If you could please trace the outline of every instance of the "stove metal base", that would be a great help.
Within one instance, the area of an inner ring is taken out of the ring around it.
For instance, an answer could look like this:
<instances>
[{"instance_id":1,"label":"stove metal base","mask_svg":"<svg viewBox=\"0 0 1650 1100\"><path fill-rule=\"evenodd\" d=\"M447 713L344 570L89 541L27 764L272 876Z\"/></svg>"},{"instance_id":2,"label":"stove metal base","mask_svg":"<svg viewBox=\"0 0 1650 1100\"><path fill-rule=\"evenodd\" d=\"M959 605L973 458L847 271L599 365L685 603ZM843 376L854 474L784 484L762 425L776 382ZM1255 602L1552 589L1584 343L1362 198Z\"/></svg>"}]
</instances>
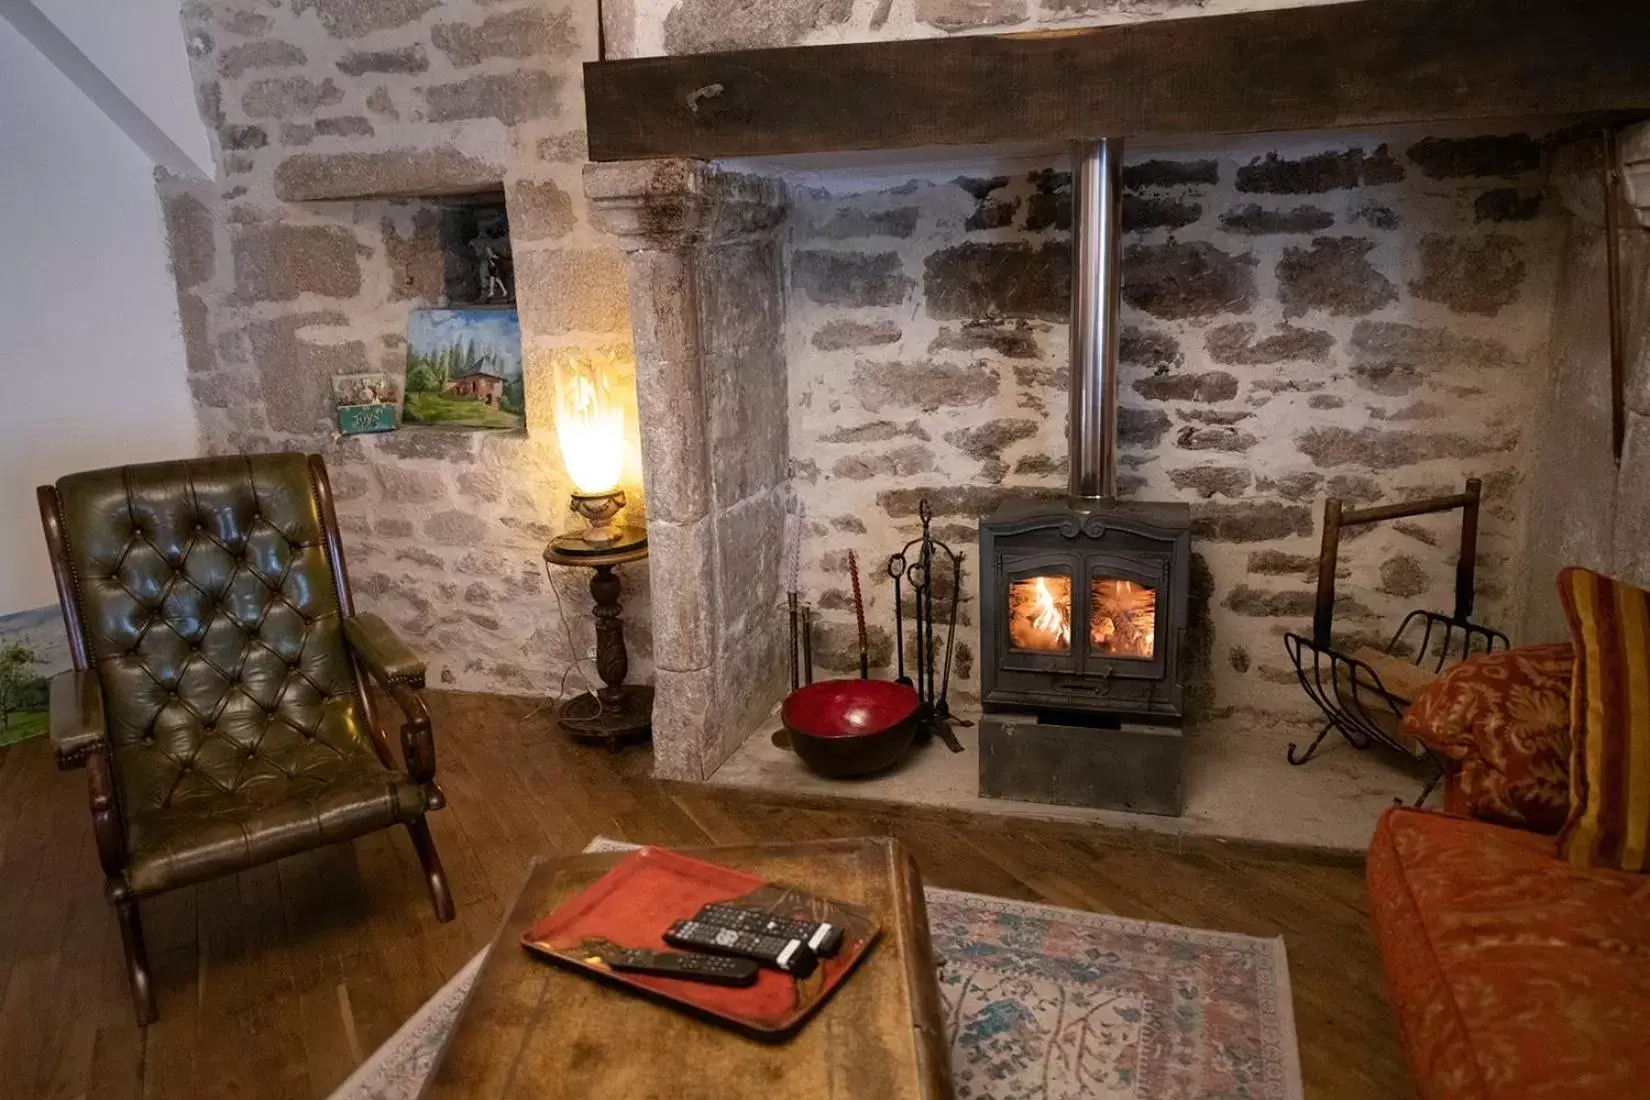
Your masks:
<instances>
[{"instance_id":1,"label":"stove metal base","mask_svg":"<svg viewBox=\"0 0 1650 1100\"><path fill-rule=\"evenodd\" d=\"M1185 803L1184 776L1185 738L1181 730L1171 727L1125 724L1119 730L1041 722L1035 714L987 714L980 721L979 794L984 797L1181 817Z\"/></svg>"}]
</instances>

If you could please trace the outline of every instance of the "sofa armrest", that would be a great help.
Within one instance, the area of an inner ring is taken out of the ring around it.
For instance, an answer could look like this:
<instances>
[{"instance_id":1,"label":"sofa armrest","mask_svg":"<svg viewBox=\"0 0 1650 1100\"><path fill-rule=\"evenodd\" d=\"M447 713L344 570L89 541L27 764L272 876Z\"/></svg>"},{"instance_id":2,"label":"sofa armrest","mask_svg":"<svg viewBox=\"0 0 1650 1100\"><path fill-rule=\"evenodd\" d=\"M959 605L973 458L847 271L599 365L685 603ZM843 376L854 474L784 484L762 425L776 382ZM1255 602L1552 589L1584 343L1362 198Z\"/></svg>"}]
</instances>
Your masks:
<instances>
[{"instance_id":1,"label":"sofa armrest","mask_svg":"<svg viewBox=\"0 0 1650 1100\"><path fill-rule=\"evenodd\" d=\"M1471 659L1456 666L1417 694L1405 717L1405 730L1443 756L1449 776L1445 809L1499 824L1551 834L1562 828L1569 809L1570 703L1573 651L1569 643L1514 648Z\"/></svg>"},{"instance_id":2,"label":"sofa armrest","mask_svg":"<svg viewBox=\"0 0 1650 1100\"><path fill-rule=\"evenodd\" d=\"M53 676L49 684L48 709L48 732L57 754L59 767L67 770L83 766L89 756L101 749L106 742L106 724L100 679L95 671L69 670Z\"/></svg>"},{"instance_id":3,"label":"sofa armrest","mask_svg":"<svg viewBox=\"0 0 1650 1100\"><path fill-rule=\"evenodd\" d=\"M387 688L400 684L422 689L425 682L426 665L401 639L383 619L376 614L364 613L348 617L343 624L346 640L376 680Z\"/></svg>"}]
</instances>

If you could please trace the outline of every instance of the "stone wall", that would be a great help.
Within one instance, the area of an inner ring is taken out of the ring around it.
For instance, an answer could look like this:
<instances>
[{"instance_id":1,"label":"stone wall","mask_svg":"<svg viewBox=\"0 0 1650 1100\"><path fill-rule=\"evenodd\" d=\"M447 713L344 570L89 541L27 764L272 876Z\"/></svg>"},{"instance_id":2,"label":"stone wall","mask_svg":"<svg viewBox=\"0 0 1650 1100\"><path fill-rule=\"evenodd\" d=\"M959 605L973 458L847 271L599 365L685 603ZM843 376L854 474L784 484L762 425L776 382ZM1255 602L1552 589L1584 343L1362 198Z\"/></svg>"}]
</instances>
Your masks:
<instances>
[{"instance_id":1,"label":"stone wall","mask_svg":"<svg viewBox=\"0 0 1650 1100\"><path fill-rule=\"evenodd\" d=\"M1568 632L1550 580L1559 568L1578 563L1650 588L1650 396L1650 188L1633 185L1635 164L1640 180L1650 180L1650 125L1640 124L1621 135L1619 160L1630 169L1617 217L1622 279L1625 443L1619 466L1612 449L1610 353L1605 220L1601 188L1602 146L1594 135L1562 146L1557 155L1549 189L1563 226L1564 246L1552 335L1552 367L1539 400L1535 453L1542 460L1531 464L1529 566L1531 580L1522 631L1528 639L1564 639Z\"/></svg>"},{"instance_id":2,"label":"stone wall","mask_svg":"<svg viewBox=\"0 0 1650 1100\"><path fill-rule=\"evenodd\" d=\"M566 525L568 487L551 420L550 362L563 349L630 347L630 325L622 254L588 219L580 178L584 149L581 63L597 55L595 4L454 0L294 0L289 4L190 1L184 5L185 30L202 114L213 130L218 179L201 185L161 178L202 442L211 452L298 448L323 452L331 468L356 596L363 607L383 613L429 661L431 683L469 689L544 692L559 691L572 656L540 556L546 541ZM524 348L527 431L520 433L467 432L414 426L387 435L338 439L331 429L330 375L370 369L403 372L407 311L437 302L442 281L437 218L427 196L505 190L514 249ZM632 679L651 678L647 568L624 568ZM579 654L593 639L583 575L565 574L557 583ZM637 515L645 511L634 442L625 477Z\"/></svg>"},{"instance_id":3,"label":"stone wall","mask_svg":"<svg viewBox=\"0 0 1650 1100\"><path fill-rule=\"evenodd\" d=\"M685 54L721 50L917 38L974 33L1007 33L1212 15L1285 7L1309 6L1338 0L603 0L603 18L608 58Z\"/></svg>"},{"instance_id":4,"label":"stone wall","mask_svg":"<svg viewBox=\"0 0 1650 1100\"><path fill-rule=\"evenodd\" d=\"M1469 475L1485 479L1478 619L1511 627L1522 604L1523 486L1558 264L1560 222L1541 192L1545 143L1516 134L1327 140L1130 156L1125 165L1120 434L1122 496L1189 501L1193 507L1199 696L1221 708L1291 709L1302 705L1280 638L1310 621L1322 500L1331 493L1358 505L1459 490ZM879 665L892 651L891 589L878 567L916 529L917 500L932 502L938 532L970 557L964 597L977 596L976 523L1010 492L1063 494L1066 469L1070 184L1062 166L1022 166L872 181L820 176L793 187L789 314L791 448L798 493L812 525L803 586L817 597L825 622L815 647L826 670L846 672L856 667L845 552L854 547L869 570L872 637ZM1436 517L1371 529L1347 538L1337 622L1347 643L1383 639L1410 607L1451 608L1457 517ZM972 601L963 612L957 672L964 697L977 693L977 631Z\"/></svg>"}]
</instances>

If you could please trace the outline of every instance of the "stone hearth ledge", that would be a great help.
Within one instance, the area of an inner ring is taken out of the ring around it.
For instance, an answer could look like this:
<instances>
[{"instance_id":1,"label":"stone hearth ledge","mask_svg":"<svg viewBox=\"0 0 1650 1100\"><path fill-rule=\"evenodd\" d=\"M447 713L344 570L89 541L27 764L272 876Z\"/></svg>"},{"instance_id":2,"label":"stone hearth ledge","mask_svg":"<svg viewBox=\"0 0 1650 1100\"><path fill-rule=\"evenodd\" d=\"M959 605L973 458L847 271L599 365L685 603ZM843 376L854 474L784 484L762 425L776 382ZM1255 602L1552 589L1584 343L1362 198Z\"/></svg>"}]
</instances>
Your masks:
<instances>
[{"instance_id":1,"label":"stone hearth ledge","mask_svg":"<svg viewBox=\"0 0 1650 1100\"><path fill-rule=\"evenodd\" d=\"M654 717L655 774L663 778L704 780L729 756L783 695L786 667L779 584L784 519L790 502L783 319L783 265L777 233L788 209L785 188L776 180L725 172L691 160L586 165L583 182L595 225L613 236L627 256L643 469L649 504L656 694Z\"/></svg>"}]
</instances>

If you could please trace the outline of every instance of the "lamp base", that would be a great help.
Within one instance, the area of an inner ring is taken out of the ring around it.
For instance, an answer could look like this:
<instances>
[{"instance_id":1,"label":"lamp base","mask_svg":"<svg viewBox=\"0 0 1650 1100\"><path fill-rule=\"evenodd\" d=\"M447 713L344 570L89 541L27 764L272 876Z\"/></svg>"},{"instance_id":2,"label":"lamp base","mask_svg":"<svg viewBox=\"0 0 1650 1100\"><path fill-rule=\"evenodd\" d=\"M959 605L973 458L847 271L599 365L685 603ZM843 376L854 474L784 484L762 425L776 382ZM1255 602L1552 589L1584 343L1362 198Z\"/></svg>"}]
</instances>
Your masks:
<instances>
[{"instance_id":1,"label":"lamp base","mask_svg":"<svg viewBox=\"0 0 1650 1100\"><path fill-rule=\"evenodd\" d=\"M580 740L606 743L611 751L617 752L628 742L651 737L651 720L655 689L645 685L622 685L617 687L601 689L601 699L594 693L587 692L565 701L557 716L557 722L568 735Z\"/></svg>"},{"instance_id":2,"label":"lamp base","mask_svg":"<svg viewBox=\"0 0 1650 1100\"><path fill-rule=\"evenodd\" d=\"M645 528L632 526L615 527L618 534L616 539L606 542L590 542L580 532L571 532L555 537L550 544L555 553L570 558L584 558L623 555L634 551L638 558L645 555L647 536Z\"/></svg>"}]
</instances>

